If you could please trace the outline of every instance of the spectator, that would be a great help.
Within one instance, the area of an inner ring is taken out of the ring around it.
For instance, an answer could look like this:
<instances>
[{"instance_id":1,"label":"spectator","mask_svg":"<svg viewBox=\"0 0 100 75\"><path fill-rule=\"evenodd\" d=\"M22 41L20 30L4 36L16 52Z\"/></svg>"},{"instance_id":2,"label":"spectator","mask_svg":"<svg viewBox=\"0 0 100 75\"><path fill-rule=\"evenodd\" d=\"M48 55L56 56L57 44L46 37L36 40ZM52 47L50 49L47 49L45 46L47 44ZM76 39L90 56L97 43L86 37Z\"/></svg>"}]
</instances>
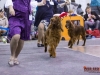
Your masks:
<instances>
[{"instance_id":1,"label":"spectator","mask_svg":"<svg viewBox=\"0 0 100 75\"><path fill-rule=\"evenodd\" d=\"M73 11L74 14L77 14L77 10L78 4L74 1L76 0L71 0L71 2L68 8L68 11Z\"/></svg>"},{"instance_id":2,"label":"spectator","mask_svg":"<svg viewBox=\"0 0 100 75\"><path fill-rule=\"evenodd\" d=\"M0 33L3 33L1 35L5 34L8 30L8 19L4 16L4 12L3 9L0 9Z\"/></svg>"},{"instance_id":3,"label":"spectator","mask_svg":"<svg viewBox=\"0 0 100 75\"><path fill-rule=\"evenodd\" d=\"M87 3L87 7L91 6L90 5L90 3Z\"/></svg>"},{"instance_id":4,"label":"spectator","mask_svg":"<svg viewBox=\"0 0 100 75\"><path fill-rule=\"evenodd\" d=\"M79 5L77 9L77 14L81 15L82 17L83 15L83 11L80 4Z\"/></svg>"},{"instance_id":5,"label":"spectator","mask_svg":"<svg viewBox=\"0 0 100 75\"><path fill-rule=\"evenodd\" d=\"M58 4L65 3L65 5L62 7L57 7L57 13L60 14L63 12L68 12L68 9L67 4L69 4L69 1L66 1L66 4L65 1L63 0L57 0Z\"/></svg>"},{"instance_id":6,"label":"spectator","mask_svg":"<svg viewBox=\"0 0 100 75\"><path fill-rule=\"evenodd\" d=\"M99 20L99 16L95 13L97 12L92 12L91 9L91 7L86 7L86 14L84 15L85 21L85 30L88 30L90 26L91 27L93 28L94 26L95 29L99 29L100 24Z\"/></svg>"},{"instance_id":7,"label":"spectator","mask_svg":"<svg viewBox=\"0 0 100 75\"><path fill-rule=\"evenodd\" d=\"M6 9L4 4L4 11L5 11L4 14L7 18L8 20L9 16L9 9L7 7Z\"/></svg>"}]
</instances>

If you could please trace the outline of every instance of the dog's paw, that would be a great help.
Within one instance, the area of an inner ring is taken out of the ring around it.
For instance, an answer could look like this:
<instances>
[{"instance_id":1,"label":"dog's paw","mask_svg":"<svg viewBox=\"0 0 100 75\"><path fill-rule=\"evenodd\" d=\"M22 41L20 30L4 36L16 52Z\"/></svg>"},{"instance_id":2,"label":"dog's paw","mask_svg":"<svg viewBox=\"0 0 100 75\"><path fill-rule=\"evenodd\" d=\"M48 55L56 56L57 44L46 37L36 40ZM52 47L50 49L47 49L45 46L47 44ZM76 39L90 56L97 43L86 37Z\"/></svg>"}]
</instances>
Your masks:
<instances>
[{"instance_id":1,"label":"dog's paw","mask_svg":"<svg viewBox=\"0 0 100 75\"><path fill-rule=\"evenodd\" d=\"M52 55L50 53L50 57L52 57Z\"/></svg>"},{"instance_id":2,"label":"dog's paw","mask_svg":"<svg viewBox=\"0 0 100 75\"><path fill-rule=\"evenodd\" d=\"M56 56L52 56L52 58L56 58Z\"/></svg>"},{"instance_id":3,"label":"dog's paw","mask_svg":"<svg viewBox=\"0 0 100 75\"><path fill-rule=\"evenodd\" d=\"M84 44L81 46L86 46Z\"/></svg>"},{"instance_id":4,"label":"dog's paw","mask_svg":"<svg viewBox=\"0 0 100 75\"><path fill-rule=\"evenodd\" d=\"M48 50L44 50L45 54L47 51Z\"/></svg>"},{"instance_id":5,"label":"dog's paw","mask_svg":"<svg viewBox=\"0 0 100 75\"><path fill-rule=\"evenodd\" d=\"M73 47L68 47L71 48Z\"/></svg>"},{"instance_id":6,"label":"dog's paw","mask_svg":"<svg viewBox=\"0 0 100 75\"><path fill-rule=\"evenodd\" d=\"M67 45L70 46L70 44Z\"/></svg>"},{"instance_id":7,"label":"dog's paw","mask_svg":"<svg viewBox=\"0 0 100 75\"><path fill-rule=\"evenodd\" d=\"M52 58L56 58L56 54L54 54L53 53Z\"/></svg>"},{"instance_id":8,"label":"dog's paw","mask_svg":"<svg viewBox=\"0 0 100 75\"><path fill-rule=\"evenodd\" d=\"M55 58L57 57L55 55L51 55L50 53L50 57Z\"/></svg>"}]
</instances>

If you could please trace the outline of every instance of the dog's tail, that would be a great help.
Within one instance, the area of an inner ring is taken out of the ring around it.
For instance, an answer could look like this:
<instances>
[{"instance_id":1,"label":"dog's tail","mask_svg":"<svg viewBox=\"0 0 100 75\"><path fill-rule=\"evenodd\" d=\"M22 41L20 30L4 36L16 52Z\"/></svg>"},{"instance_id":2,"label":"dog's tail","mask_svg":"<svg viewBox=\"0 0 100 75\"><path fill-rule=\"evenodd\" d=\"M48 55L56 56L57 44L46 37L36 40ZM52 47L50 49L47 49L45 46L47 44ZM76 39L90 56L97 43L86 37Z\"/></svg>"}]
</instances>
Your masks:
<instances>
[{"instance_id":1,"label":"dog's tail","mask_svg":"<svg viewBox=\"0 0 100 75\"><path fill-rule=\"evenodd\" d=\"M45 52L47 52L47 38L45 34L44 39L45 42L44 43L45 48Z\"/></svg>"}]
</instances>

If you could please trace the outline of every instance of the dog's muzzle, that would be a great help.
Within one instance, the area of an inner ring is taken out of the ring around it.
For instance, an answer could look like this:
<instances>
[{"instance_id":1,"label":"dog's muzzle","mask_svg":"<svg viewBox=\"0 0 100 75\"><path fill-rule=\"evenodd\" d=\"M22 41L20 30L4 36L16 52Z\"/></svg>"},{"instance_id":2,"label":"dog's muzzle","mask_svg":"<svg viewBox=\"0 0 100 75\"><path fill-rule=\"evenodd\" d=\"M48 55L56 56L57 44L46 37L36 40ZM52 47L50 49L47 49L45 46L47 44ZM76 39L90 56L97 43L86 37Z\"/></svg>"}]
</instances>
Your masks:
<instances>
[{"instance_id":1,"label":"dog's muzzle","mask_svg":"<svg viewBox=\"0 0 100 75\"><path fill-rule=\"evenodd\" d=\"M68 29L69 29L69 26L67 25L64 26Z\"/></svg>"}]
</instances>

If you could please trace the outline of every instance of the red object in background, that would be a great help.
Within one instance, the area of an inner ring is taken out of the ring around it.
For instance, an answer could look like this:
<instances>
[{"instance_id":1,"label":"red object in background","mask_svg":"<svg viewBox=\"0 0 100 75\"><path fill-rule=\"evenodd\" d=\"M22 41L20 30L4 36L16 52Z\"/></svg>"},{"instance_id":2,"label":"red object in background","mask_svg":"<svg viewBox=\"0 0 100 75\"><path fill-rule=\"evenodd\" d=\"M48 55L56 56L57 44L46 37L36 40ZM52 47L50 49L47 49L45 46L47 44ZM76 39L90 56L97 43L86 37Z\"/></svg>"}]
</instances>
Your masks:
<instances>
[{"instance_id":1,"label":"red object in background","mask_svg":"<svg viewBox=\"0 0 100 75\"><path fill-rule=\"evenodd\" d=\"M86 30L86 32L87 34L92 35L93 31L91 30Z\"/></svg>"},{"instance_id":2,"label":"red object in background","mask_svg":"<svg viewBox=\"0 0 100 75\"><path fill-rule=\"evenodd\" d=\"M96 29L94 31L93 29L92 35L96 37L96 38L100 38L100 30Z\"/></svg>"},{"instance_id":3,"label":"red object in background","mask_svg":"<svg viewBox=\"0 0 100 75\"><path fill-rule=\"evenodd\" d=\"M86 33L90 35L97 37L95 38L100 38L100 30L96 29L92 30L94 31L90 30L87 30Z\"/></svg>"},{"instance_id":4,"label":"red object in background","mask_svg":"<svg viewBox=\"0 0 100 75\"><path fill-rule=\"evenodd\" d=\"M67 16L67 12L63 12L60 14L60 18L65 17L63 16Z\"/></svg>"}]
</instances>

